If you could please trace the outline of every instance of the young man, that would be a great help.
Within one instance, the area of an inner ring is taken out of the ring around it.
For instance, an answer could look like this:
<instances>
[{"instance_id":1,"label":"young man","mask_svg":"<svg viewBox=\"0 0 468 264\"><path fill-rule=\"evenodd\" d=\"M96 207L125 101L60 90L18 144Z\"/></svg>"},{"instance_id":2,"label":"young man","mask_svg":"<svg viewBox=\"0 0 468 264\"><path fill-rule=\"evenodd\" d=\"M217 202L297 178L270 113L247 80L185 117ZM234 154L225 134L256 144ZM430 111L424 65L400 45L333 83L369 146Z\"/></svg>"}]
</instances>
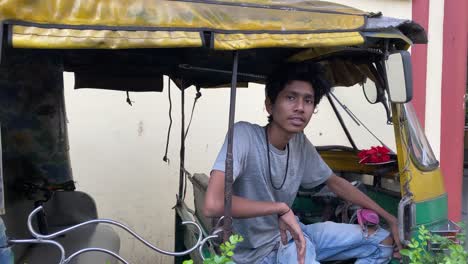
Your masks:
<instances>
[{"instance_id":1,"label":"young man","mask_svg":"<svg viewBox=\"0 0 468 264\"><path fill-rule=\"evenodd\" d=\"M234 231L244 236L244 242L238 245L234 258L237 264L266 263L317 263L321 261L356 258L358 263L389 263L393 252L393 240L399 245L397 220L347 181L335 175L321 158L316 150L303 133L312 116L315 108L323 96L330 91L330 87L324 79L322 70L317 63L307 65L287 65L274 73L267 81L265 106L270 115L268 125L263 127L245 122L236 123L234 130L234 177L232 210ZM384 229L376 228L365 234L358 225L341 224L329 222L307 225L301 224L290 209L299 187L312 188L324 183L338 196L350 202L375 211L389 223L393 237ZM227 144L226 140L213 167L205 200L204 214L211 217L223 215L224 207L224 191L225 161Z\"/></svg>"}]
</instances>

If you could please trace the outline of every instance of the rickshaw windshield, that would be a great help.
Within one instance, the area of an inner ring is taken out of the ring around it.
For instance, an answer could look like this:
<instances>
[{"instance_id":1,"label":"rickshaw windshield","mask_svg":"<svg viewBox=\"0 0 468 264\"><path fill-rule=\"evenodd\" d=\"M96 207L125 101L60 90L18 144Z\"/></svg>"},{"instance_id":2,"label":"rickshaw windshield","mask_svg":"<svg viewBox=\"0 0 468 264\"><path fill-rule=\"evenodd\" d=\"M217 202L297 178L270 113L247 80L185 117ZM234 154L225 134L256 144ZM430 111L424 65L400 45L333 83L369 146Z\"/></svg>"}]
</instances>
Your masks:
<instances>
[{"instance_id":1,"label":"rickshaw windshield","mask_svg":"<svg viewBox=\"0 0 468 264\"><path fill-rule=\"evenodd\" d=\"M408 146L410 151L410 155L413 161L419 169L426 171L432 170L438 167L439 163L434 155L433 151L418 121L415 113L414 108L411 103L404 104L404 111L407 121L406 132L408 136Z\"/></svg>"},{"instance_id":2,"label":"rickshaw windshield","mask_svg":"<svg viewBox=\"0 0 468 264\"><path fill-rule=\"evenodd\" d=\"M394 152L396 152L395 138L393 126L387 124L387 118L384 106L380 103L376 104L371 104L366 100L361 86L357 85L354 87L335 87L331 98L338 111L351 138L358 149L368 149L373 146L384 145ZM307 135L309 135L316 146L323 146L336 145L352 147L352 145L346 136L343 128L339 123L338 118L334 112L330 103L327 98L323 98L317 108L310 125L306 130Z\"/></svg>"}]
</instances>

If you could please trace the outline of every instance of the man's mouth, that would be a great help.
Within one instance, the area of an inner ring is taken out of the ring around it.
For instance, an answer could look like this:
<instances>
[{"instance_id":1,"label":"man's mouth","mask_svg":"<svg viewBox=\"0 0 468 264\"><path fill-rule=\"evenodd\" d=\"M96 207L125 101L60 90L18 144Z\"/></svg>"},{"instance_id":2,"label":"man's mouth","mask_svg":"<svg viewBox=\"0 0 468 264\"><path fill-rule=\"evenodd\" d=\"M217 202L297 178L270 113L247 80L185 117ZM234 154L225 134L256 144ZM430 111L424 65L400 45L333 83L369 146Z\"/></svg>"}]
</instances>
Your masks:
<instances>
[{"instance_id":1,"label":"man's mouth","mask_svg":"<svg viewBox=\"0 0 468 264\"><path fill-rule=\"evenodd\" d=\"M300 126L304 124L305 123L305 119L301 117L293 117L289 118L289 120L292 124L296 126Z\"/></svg>"}]
</instances>

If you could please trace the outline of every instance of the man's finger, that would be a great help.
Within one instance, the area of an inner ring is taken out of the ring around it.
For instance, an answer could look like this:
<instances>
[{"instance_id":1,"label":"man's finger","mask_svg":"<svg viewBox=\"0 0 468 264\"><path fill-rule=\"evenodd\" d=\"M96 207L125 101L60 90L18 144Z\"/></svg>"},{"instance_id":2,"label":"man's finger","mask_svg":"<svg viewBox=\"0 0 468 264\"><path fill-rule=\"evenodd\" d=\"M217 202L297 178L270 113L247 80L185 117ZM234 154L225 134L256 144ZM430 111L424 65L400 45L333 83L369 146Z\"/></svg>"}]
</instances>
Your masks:
<instances>
[{"instance_id":1,"label":"man's finger","mask_svg":"<svg viewBox=\"0 0 468 264\"><path fill-rule=\"evenodd\" d=\"M306 243L304 236L301 234L296 233L292 233L293 238L296 245L297 251L298 263L304 263L305 259Z\"/></svg>"},{"instance_id":2,"label":"man's finger","mask_svg":"<svg viewBox=\"0 0 468 264\"><path fill-rule=\"evenodd\" d=\"M302 236L302 240L301 238L297 239L295 239L296 249L297 247L297 253L298 263L300 264L304 264L305 260L305 255L306 249L305 242Z\"/></svg>"},{"instance_id":3,"label":"man's finger","mask_svg":"<svg viewBox=\"0 0 468 264\"><path fill-rule=\"evenodd\" d=\"M402 258L401 254L398 252L394 252L393 254L393 258L400 259Z\"/></svg>"},{"instance_id":4,"label":"man's finger","mask_svg":"<svg viewBox=\"0 0 468 264\"><path fill-rule=\"evenodd\" d=\"M399 239L400 239L399 236L394 236L394 240L396 245L398 249L399 250L403 249L402 245Z\"/></svg>"},{"instance_id":5,"label":"man's finger","mask_svg":"<svg viewBox=\"0 0 468 264\"><path fill-rule=\"evenodd\" d=\"M287 235L286 230L280 229L280 233L281 241L283 245L286 245L288 241L287 240Z\"/></svg>"},{"instance_id":6,"label":"man's finger","mask_svg":"<svg viewBox=\"0 0 468 264\"><path fill-rule=\"evenodd\" d=\"M397 246L398 250L399 250L403 249L400 239L398 231L398 229L399 228L396 227L392 228L392 231L394 242Z\"/></svg>"}]
</instances>

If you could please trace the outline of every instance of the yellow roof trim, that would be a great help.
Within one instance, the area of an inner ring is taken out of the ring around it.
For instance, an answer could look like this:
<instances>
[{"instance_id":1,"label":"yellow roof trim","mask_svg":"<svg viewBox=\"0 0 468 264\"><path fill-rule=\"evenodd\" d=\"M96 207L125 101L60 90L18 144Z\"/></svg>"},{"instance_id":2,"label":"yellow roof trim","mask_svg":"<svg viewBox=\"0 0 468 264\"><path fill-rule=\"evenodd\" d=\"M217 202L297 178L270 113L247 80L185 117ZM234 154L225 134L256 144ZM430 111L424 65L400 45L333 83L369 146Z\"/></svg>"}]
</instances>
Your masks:
<instances>
[{"instance_id":1,"label":"yellow roof trim","mask_svg":"<svg viewBox=\"0 0 468 264\"><path fill-rule=\"evenodd\" d=\"M47 1L3 0L0 4L0 20L4 20L41 24L47 26L62 25L66 28L81 27L77 29L96 29L94 27L115 27L115 30L126 30L125 27L144 27L156 29L163 28L171 30L202 31L235 31L226 33L250 33L238 31L272 31L296 33L301 30L307 33L315 31L357 31L365 26L365 16L348 14L328 13L345 8L340 5L336 6L329 3L318 11L293 11L264 8L251 8L242 6L243 1L233 1L237 5L208 4L201 0L196 2L157 0L70 0L65 1L51 0ZM310 5L319 1L310 1ZM286 0L284 5L289 5Z\"/></svg>"},{"instance_id":2,"label":"yellow roof trim","mask_svg":"<svg viewBox=\"0 0 468 264\"><path fill-rule=\"evenodd\" d=\"M203 43L199 32L169 31L126 31L120 30L116 31L106 30L86 30L70 29L42 28L30 26L13 26L12 41L12 47L17 48L48 49L78 49L82 48L103 49L153 48L171 48L194 47L201 47Z\"/></svg>"},{"instance_id":3,"label":"yellow roof trim","mask_svg":"<svg viewBox=\"0 0 468 264\"><path fill-rule=\"evenodd\" d=\"M181 1L196 2L211 2L220 6L224 4L234 4L241 5L245 7L263 7L266 9L271 8L291 10L298 10L314 12L322 12L337 13L352 15L369 15L369 13L352 7L343 5L336 3L324 1L302 1L280 0L183 0Z\"/></svg>"},{"instance_id":4,"label":"yellow roof trim","mask_svg":"<svg viewBox=\"0 0 468 264\"><path fill-rule=\"evenodd\" d=\"M322 33L300 34L219 34L215 34L214 39L214 49L219 50L237 50L259 48L272 48L276 47L295 48L322 47L330 47L346 45L359 45L364 43L364 37L358 32L339 32L335 33Z\"/></svg>"}]
</instances>

